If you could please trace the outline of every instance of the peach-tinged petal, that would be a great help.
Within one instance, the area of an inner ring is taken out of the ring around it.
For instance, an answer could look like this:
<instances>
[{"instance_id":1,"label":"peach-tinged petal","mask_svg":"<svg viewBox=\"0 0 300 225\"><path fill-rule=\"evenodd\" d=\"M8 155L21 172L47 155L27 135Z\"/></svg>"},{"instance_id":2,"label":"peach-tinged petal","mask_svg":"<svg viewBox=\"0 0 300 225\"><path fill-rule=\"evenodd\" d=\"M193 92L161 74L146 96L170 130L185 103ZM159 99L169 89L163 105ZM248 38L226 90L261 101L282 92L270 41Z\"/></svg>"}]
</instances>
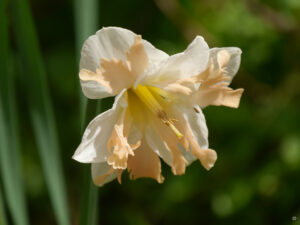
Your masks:
<instances>
[{"instance_id":1,"label":"peach-tinged petal","mask_svg":"<svg viewBox=\"0 0 300 225\"><path fill-rule=\"evenodd\" d=\"M205 169L209 170L213 167L215 162L217 159L217 155L215 151L210 149L201 149L188 123L184 123L184 128L183 132L184 136L188 141L190 148L190 149L195 157L196 156L198 158Z\"/></svg>"},{"instance_id":2,"label":"peach-tinged petal","mask_svg":"<svg viewBox=\"0 0 300 225\"><path fill-rule=\"evenodd\" d=\"M99 115L90 122L85 131L81 142L74 154L72 158L82 163L101 162L105 161L110 154L107 150L107 143L113 130L115 124L118 120L122 111L123 107L126 107L126 102L124 92L117 96L114 104L112 109L106 111Z\"/></svg>"},{"instance_id":3,"label":"peach-tinged petal","mask_svg":"<svg viewBox=\"0 0 300 225\"><path fill-rule=\"evenodd\" d=\"M190 95L192 92L194 87L192 86L198 81L198 77L196 76L192 76L194 77L180 78L182 79L172 80L171 79L169 80L155 85L160 88L161 88L165 91L173 93L179 93L185 95Z\"/></svg>"},{"instance_id":4,"label":"peach-tinged petal","mask_svg":"<svg viewBox=\"0 0 300 225\"><path fill-rule=\"evenodd\" d=\"M242 94L244 90L243 89L239 89L233 90L231 88L222 86L221 85L205 86L203 85L195 95L195 103L198 103L201 108L203 108L209 105L214 105L218 106L222 105L234 108L238 108L240 100Z\"/></svg>"},{"instance_id":5,"label":"peach-tinged petal","mask_svg":"<svg viewBox=\"0 0 300 225\"><path fill-rule=\"evenodd\" d=\"M215 151L210 149L201 149L196 139L194 134L191 129L189 124L183 122L184 129L183 131L184 137L188 140L190 148L190 149L194 155L195 156L199 159L202 165L205 169L209 170L214 166L215 162L217 159L217 155Z\"/></svg>"},{"instance_id":6,"label":"peach-tinged petal","mask_svg":"<svg viewBox=\"0 0 300 225\"><path fill-rule=\"evenodd\" d=\"M228 51L224 50L222 50L218 52L217 55L217 60L219 68L224 68L228 63L230 59L230 55Z\"/></svg>"},{"instance_id":7,"label":"peach-tinged petal","mask_svg":"<svg viewBox=\"0 0 300 225\"><path fill-rule=\"evenodd\" d=\"M187 166L191 164L193 162L198 159L193 153L193 152L189 150L188 152L186 149L186 148L180 145L178 147L181 153L185 159L186 160L186 164Z\"/></svg>"},{"instance_id":8,"label":"peach-tinged petal","mask_svg":"<svg viewBox=\"0 0 300 225\"><path fill-rule=\"evenodd\" d=\"M228 90L223 94L222 105L234 108L238 108L239 106L240 101L242 94L244 91L244 89L239 88L241 89L232 90Z\"/></svg>"},{"instance_id":9,"label":"peach-tinged petal","mask_svg":"<svg viewBox=\"0 0 300 225\"><path fill-rule=\"evenodd\" d=\"M177 106L178 111L182 114L184 118L189 125L191 130L195 137L197 142L201 149L207 149L209 144L208 143L208 129L207 127L205 118L203 113L199 106L195 105L192 109L189 105L182 104Z\"/></svg>"},{"instance_id":10,"label":"peach-tinged petal","mask_svg":"<svg viewBox=\"0 0 300 225\"><path fill-rule=\"evenodd\" d=\"M91 36L87 39L83 45L81 53L80 65L80 69L87 69L95 72L97 68L99 68L101 63L101 59L104 58L110 60L115 58L127 62L126 53L130 48L132 46L137 35L131 31L123 28L115 27L105 27L96 32L96 34ZM145 40L142 40L144 47L146 53L150 63L155 64L167 58L168 54L160 50L155 48L152 44Z\"/></svg>"},{"instance_id":11,"label":"peach-tinged petal","mask_svg":"<svg viewBox=\"0 0 300 225\"><path fill-rule=\"evenodd\" d=\"M217 158L217 156L214 150L206 149L204 148L208 146L207 137L207 132L204 117L202 119L200 114L201 110L198 108L198 114L195 112L193 112L201 117L188 118L192 115L185 114L187 113L182 113L185 107L184 105L180 105L176 107L175 106L169 107L167 114L169 115L177 120L176 125L178 129L182 132L183 136L180 140L180 142L187 152L191 150L192 154L198 158L205 169L209 170L214 164ZM194 122L198 123L198 126L193 125L194 130L199 131L198 137L196 139L195 132L192 130L190 122ZM194 159L193 157L190 157L190 161ZM189 161L186 162L190 163Z\"/></svg>"},{"instance_id":12,"label":"peach-tinged petal","mask_svg":"<svg viewBox=\"0 0 300 225\"><path fill-rule=\"evenodd\" d=\"M157 118L153 117L151 120L151 124L153 127L158 136L160 137L164 144L166 149L171 152L172 156L172 170L173 174L178 175L184 174L185 172L186 165L187 161L186 160L181 153L178 147L179 142L178 141L178 137L172 132L170 128Z\"/></svg>"},{"instance_id":13,"label":"peach-tinged petal","mask_svg":"<svg viewBox=\"0 0 300 225\"><path fill-rule=\"evenodd\" d=\"M133 84L135 80L135 76L132 74L127 65L120 60L115 60L117 59L110 60L102 59L101 68L100 70L104 84L108 89L110 93L115 94L119 93L122 89L128 88Z\"/></svg>"},{"instance_id":14,"label":"peach-tinged petal","mask_svg":"<svg viewBox=\"0 0 300 225\"><path fill-rule=\"evenodd\" d=\"M86 69L90 71L96 72L96 69L100 67L103 58L109 60L115 59L122 60L123 62L127 62L126 53L134 42L136 34L129 30L117 27L108 27L100 30L94 35L90 36L85 42L82 48L81 54L80 65L80 69ZM113 95L109 93L106 87L99 83L94 81L85 81L81 80L80 82L84 93L88 98L97 99L107 97ZM157 49L150 43L144 40L142 40L145 50L149 60L149 64L156 64L161 61L167 58L169 56L162 51Z\"/></svg>"},{"instance_id":15,"label":"peach-tinged petal","mask_svg":"<svg viewBox=\"0 0 300 225\"><path fill-rule=\"evenodd\" d=\"M198 104L202 108L203 108L209 105L215 105L217 106L222 105L230 107L237 108L239 104L240 99L244 89L233 90L228 86L232 78L228 75L227 66L230 61L228 51L224 50L220 50L217 54L216 58L217 62L214 63L212 59L210 62L210 66L204 72L197 75L200 84L197 90L193 94L191 101L194 104ZM217 66L214 64L217 63Z\"/></svg>"},{"instance_id":16,"label":"peach-tinged petal","mask_svg":"<svg viewBox=\"0 0 300 225\"><path fill-rule=\"evenodd\" d=\"M122 179L121 181L123 170L119 169L117 173L118 173L117 178L117 179L120 185L122 183Z\"/></svg>"},{"instance_id":17,"label":"peach-tinged petal","mask_svg":"<svg viewBox=\"0 0 300 225\"><path fill-rule=\"evenodd\" d=\"M131 70L132 73L137 77L143 73L147 67L148 65L148 57L146 52L145 51L144 45L142 41L142 39L140 35L137 35L133 44L127 53L127 59L130 64Z\"/></svg>"},{"instance_id":18,"label":"peach-tinged petal","mask_svg":"<svg viewBox=\"0 0 300 225\"><path fill-rule=\"evenodd\" d=\"M128 155L134 155L133 150L134 150L139 147L140 143L141 142L138 142L134 144L130 144L128 143L128 139L129 131L131 126L132 120L130 115L129 110L124 110L119 120L115 126L107 145L108 151L112 151L112 154L108 157L107 161L110 166L111 164L114 169L126 169L127 167L127 163Z\"/></svg>"},{"instance_id":19,"label":"peach-tinged petal","mask_svg":"<svg viewBox=\"0 0 300 225\"><path fill-rule=\"evenodd\" d=\"M223 48L214 48L210 49L210 58L213 62L215 70L216 69L220 69L219 62L221 57L220 56L219 54L221 51L224 57L224 51L226 51L229 55L230 56L226 65L223 65L223 69L226 71L226 75L232 80L233 78L237 72L240 66L241 57L241 53L242 53L241 49L234 47L227 47Z\"/></svg>"},{"instance_id":20,"label":"peach-tinged petal","mask_svg":"<svg viewBox=\"0 0 300 225\"><path fill-rule=\"evenodd\" d=\"M147 144L147 142L143 140L141 146L134 151L134 156L129 156L128 159L128 170L130 174L130 178L133 179L144 177L152 178L157 180L157 182L162 183L164 179L162 175L161 174L161 163L159 158L150 148Z\"/></svg>"},{"instance_id":21,"label":"peach-tinged petal","mask_svg":"<svg viewBox=\"0 0 300 225\"><path fill-rule=\"evenodd\" d=\"M93 163L91 167L92 173L92 178L95 185L100 186L104 185L104 184L109 182L117 178L117 171L115 170L109 165L105 162L101 162L103 163Z\"/></svg>"}]
</instances>

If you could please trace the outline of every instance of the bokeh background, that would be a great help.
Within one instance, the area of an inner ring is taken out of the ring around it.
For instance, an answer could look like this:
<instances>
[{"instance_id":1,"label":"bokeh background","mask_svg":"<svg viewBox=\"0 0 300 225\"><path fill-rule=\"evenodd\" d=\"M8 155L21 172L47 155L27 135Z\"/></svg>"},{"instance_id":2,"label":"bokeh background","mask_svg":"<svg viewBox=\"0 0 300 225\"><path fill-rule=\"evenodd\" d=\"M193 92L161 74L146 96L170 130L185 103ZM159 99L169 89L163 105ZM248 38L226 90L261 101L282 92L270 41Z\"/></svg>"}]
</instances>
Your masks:
<instances>
[{"instance_id":1,"label":"bokeh background","mask_svg":"<svg viewBox=\"0 0 300 225\"><path fill-rule=\"evenodd\" d=\"M127 0L72 0L0 0L0 171L0 224L35 225L57 224L61 225L78 224L87 225L104 224L164 225L225 224L261 225L272 224L289 225L300 224L300 26L300 0ZM153 180L143 178L131 182L125 172L121 186L115 181L97 189L91 182L89 165L82 165L72 160L71 156L80 142L84 127L98 113L110 107L114 99L106 99L101 102L86 100L81 94L78 77L78 64L81 45L85 39L103 26L118 26L130 29L139 34L159 48L171 54L183 51L195 35L203 35L210 47L237 46L243 50L241 67L232 84L234 88L245 88L239 109L210 106L204 110L210 134L210 147L218 151L218 159L214 168L207 173L197 161L188 167L185 176L172 176L169 166L163 165L163 173L166 179L162 185Z\"/></svg>"}]
</instances>

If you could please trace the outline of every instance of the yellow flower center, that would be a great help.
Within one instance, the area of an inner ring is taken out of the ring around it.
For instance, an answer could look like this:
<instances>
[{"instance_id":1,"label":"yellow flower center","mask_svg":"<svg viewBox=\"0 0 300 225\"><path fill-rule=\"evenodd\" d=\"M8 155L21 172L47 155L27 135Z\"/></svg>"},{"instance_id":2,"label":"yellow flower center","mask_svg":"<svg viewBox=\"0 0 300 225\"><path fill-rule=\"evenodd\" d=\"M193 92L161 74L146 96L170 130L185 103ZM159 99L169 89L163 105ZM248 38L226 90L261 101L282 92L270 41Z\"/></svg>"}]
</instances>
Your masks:
<instances>
[{"instance_id":1,"label":"yellow flower center","mask_svg":"<svg viewBox=\"0 0 300 225\"><path fill-rule=\"evenodd\" d=\"M149 86L139 85L135 88L137 89L132 89L133 91L136 95L144 104L149 110L161 119L163 123L167 125L176 135L179 139L183 137L179 130L175 127L174 122L176 120L170 119L169 119L167 114L159 102L156 98L159 96L163 98L167 97L165 96L163 90L162 90L158 88Z\"/></svg>"}]
</instances>

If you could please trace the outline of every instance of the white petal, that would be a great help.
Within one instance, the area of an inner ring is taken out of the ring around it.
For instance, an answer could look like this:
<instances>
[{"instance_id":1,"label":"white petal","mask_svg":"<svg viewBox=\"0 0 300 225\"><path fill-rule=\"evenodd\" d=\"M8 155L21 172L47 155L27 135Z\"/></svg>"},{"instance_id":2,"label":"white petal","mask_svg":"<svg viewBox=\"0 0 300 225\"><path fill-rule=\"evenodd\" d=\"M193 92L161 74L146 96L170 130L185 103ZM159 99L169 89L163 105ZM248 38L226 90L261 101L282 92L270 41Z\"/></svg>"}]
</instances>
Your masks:
<instances>
[{"instance_id":1,"label":"white petal","mask_svg":"<svg viewBox=\"0 0 300 225\"><path fill-rule=\"evenodd\" d=\"M201 149L207 149L208 147L208 130L206 124L205 118L199 106L195 105L194 107L196 108L197 112L191 107L186 105L187 104L182 104L177 106L178 111L183 115L186 121L189 125L195 137L197 142ZM190 164L198 158L192 153L191 149L190 148L187 152L180 144L179 148L184 157L187 161L188 166Z\"/></svg>"},{"instance_id":2,"label":"white petal","mask_svg":"<svg viewBox=\"0 0 300 225\"><path fill-rule=\"evenodd\" d=\"M203 113L199 106L195 105L194 108L196 108L197 112L197 114L194 109L189 107L183 106L179 107L179 111L180 109L184 116L184 117L189 124L194 134L201 149L207 149L208 147L208 129L207 127L205 118Z\"/></svg>"},{"instance_id":3,"label":"white petal","mask_svg":"<svg viewBox=\"0 0 300 225\"><path fill-rule=\"evenodd\" d=\"M124 94L124 89L116 98L112 109L106 111L94 118L87 127L83 135L81 143L72 158L82 163L101 162L105 161L110 154L107 149L107 143L112 133L113 128L119 117L122 110L122 108L126 107L126 100Z\"/></svg>"},{"instance_id":4,"label":"white petal","mask_svg":"<svg viewBox=\"0 0 300 225\"><path fill-rule=\"evenodd\" d=\"M205 70L207 66L209 58L209 48L203 37L197 36L184 52L173 55L168 58L162 62L157 66L151 70L148 71L148 76L143 79L142 83L154 83L163 81L171 79L175 79L187 77L195 75Z\"/></svg>"},{"instance_id":5,"label":"white petal","mask_svg":"<svg viewBox=\"0 0 300 225\"><path fill-rule=\"evenodd\" d=\"M145 133L146 137L146 140L151 149L160 157L170 166L172 166L172 155L170 151L166 148L160 137L156 133L150 126L147 126L146 129Z\"/></svg>"},{"instance_id":6,"label":"white petal","mask_svg":"<svg viewBox=\"0 0 300 225\"><path fill-rule=\"evenodd\" d=\"M90 36L85 42L82 48L81 54L80 65L80 69L86 69L91 71L96 72L96 68L100 67L101 58L110 59L117 58L115 59L126 60L126 52L130 47L133 44L136 34L129 30L121 28L115 27L108 27L100 30L94 35ZM81 85L84 93L88 98L98 99L110 96L105 87L98 83L94 81L81 81ZM156 63L164 59L169 56L167 54L157 49L147 41L143 40L143 43L149 60L149 64Z\"/></svg>"},{"instance_id":7,"label":"white petal","mask_svg":"<svg viewBox=\"0 0 300 225\"><path fill-rule=\"evenodd\" d=\"M189 165L196 160L197 160L197 159L196 155L195 157L191 150L187 151L185 150L183 146L180 145L178 146L181 153L186 160L187 161L187 165Z\"/></svg>"},{"instance_id":8,"label":"white petal","mask_svg":"<svg viewBox=\"0 0 300 225\"><path fill-rule=\"evenodd\" d=\"M83 92L85 96L91 99L101 99L107 97L112 96L112 94L108 92L107 88L104 86L95 81L86 81L80 80L81 87Z\"/></svg>"},{"instance_id":9,"label":"white petal","mask_svg":"<svg viewBox=\"0 0 300 225\"><path fill-rule=\"evenodd\" d=\"M112 167L105 162L100 162L102 163L92 163L91 168L92 179L93 179L95 183L95 181L98 177L103 176L104 176L108 173L111 168ZM97 186L101 186L117 178L118 174L118 172L116 171L113 172L107 175L100 185Z\"/></svg>"},{"instance_id":10,"label":"white petal","mask_svg":"<svg viewBox=\"0 0 300 225\"><path fill-rule=\"evenodd\" d=\"M217 60L218 56L218 52L223 51L225 51L224 50L228 52L230 56L230 58L227 64L224 68L226 71L228 76L230 76L232 80L239 68L241 59L241 53L242 53L241 49L240 49L236 47L227 47L223 48L212 48L210 51L210 57L213 61L215 68L219 68L219 66Z\"/></svg>"}]
</instances>

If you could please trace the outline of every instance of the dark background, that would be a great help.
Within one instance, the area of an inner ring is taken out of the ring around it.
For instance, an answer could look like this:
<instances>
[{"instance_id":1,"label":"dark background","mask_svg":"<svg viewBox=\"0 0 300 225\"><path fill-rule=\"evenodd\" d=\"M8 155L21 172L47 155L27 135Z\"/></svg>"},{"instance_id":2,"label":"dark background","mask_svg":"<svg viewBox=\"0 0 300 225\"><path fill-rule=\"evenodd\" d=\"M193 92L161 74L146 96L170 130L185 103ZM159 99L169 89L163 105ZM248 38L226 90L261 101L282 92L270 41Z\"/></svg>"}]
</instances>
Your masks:
<instances>
[{"instance_id":1,"label":"dark background","mask_svg":"<svg viewBox=\"0 0 300 225\"><path fill-rule=\"evenodd\" d=\"M202 35L211 47L237 46L243 51L240 69L231 86L245 89L239 109L210 106L204 110L209 130L210 147L218 152L218 159L213 169L207 173L197 161L188 167L185 176L172 176L169 166L163 165L164 183L160 184L151 179L128 180L128 174L124 173L121 185L114 181L98 189L98 208L96 214L98 218L96 224L173 225L186 224L241 224L250 225L283 224L300 224L300 106L299 102L300 94L300 40L300 0L294 0L142 0L123 0L98 1L84 19L80 15L80 10L84 11L89 1L84 2L76 11L76 1L64 0L41 1L35 0L30 2L30 7L38 41L32 36L27 44L22 42L21 26L27 26L27 21L22 24L18 21L14 1L7 1L6 15L10 64L9 69L13 75L13 89L17 122L21 180L26 198L26 210L31 224L65 224L57 219L57 206L53 205L48 190L49 183L45 178L42 156L39 152L38 136L33 125L31 111L41 109L30 98L37 98L44 87L34 83L32 73L26 64L31 56L34 62L31 67L40 67L35 57L42 63L45 72L44 83L49 89L47 97L54 112L54 116L51 124L55 123L60 148L58 152L63 172L59 171L63 181L67 205L71 224L79 224L83 208L88 207L81 201L88 196L84 176L89 170L89 165L82 165L72 160L71 156L80 142L82 136L78 71L78 60L79 50L83 40L89 35L94 33L103 26L118 26L130 29L169 54L183 51L196 35ZM8 224L16 224L15 215L11 210L4 172L2 171L1 182L2 208ZM24 56L24 49L31 40L34 45L39 46L41 54ZM113 99L102 101L102 110L110 107ZM86 121L96 115L88 106L90 116ZM79 25L86 20L91 22L87 25ZM2 170L8 169L2 161ZM8 74L0 73L2 78Z\"/></svg>"}]
</instances>

